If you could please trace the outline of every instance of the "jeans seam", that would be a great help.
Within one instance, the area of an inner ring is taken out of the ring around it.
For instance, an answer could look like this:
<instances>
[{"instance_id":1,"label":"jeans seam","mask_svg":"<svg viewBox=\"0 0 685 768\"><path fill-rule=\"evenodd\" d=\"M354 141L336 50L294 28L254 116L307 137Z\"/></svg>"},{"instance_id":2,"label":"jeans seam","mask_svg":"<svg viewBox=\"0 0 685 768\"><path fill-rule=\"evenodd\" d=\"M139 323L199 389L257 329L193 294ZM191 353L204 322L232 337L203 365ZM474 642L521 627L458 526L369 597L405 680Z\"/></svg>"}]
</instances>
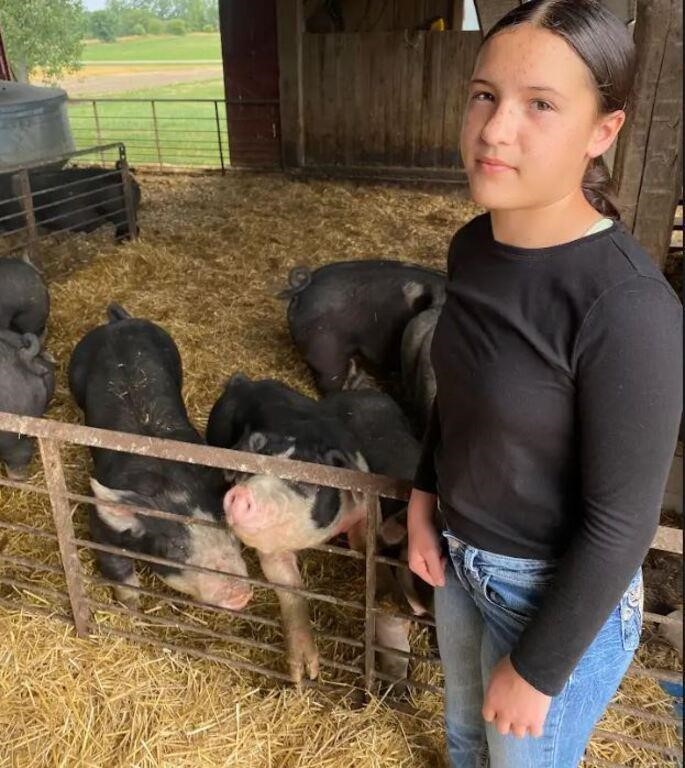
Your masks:
<instances>
[{"instance_id":1,"label":"jeans seam","mask_svg":"<svg viewBox=\"0 0 685 768\"><path fill-rule=\"evenodd\" d=\"M551 754L552 760L550 768L554 768L557 762L557 753L560 735L562 728L562 723L567 703L570 688L573 683L573 671L564 688L560 709L557 720L552 745L552 749Z\"/></svg>"}]
</instances>

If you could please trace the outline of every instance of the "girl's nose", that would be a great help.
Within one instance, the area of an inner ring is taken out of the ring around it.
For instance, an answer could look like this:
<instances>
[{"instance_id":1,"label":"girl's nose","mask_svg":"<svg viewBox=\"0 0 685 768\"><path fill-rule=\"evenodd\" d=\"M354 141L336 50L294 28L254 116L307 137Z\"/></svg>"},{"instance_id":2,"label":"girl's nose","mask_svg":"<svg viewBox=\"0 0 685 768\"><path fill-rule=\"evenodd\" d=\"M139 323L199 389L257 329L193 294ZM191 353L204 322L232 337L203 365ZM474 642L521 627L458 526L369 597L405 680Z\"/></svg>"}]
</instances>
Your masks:
<instances>
[{"instance_id":1,"label":"girl's nose","mask_svg":"<svg viewBox=\"0 0 685 768\"><path fill-rule=\"evenodd\" d=\"M512 109L503 104L498 104L484 124L481 133L481 138L483 142L491 146L512 144L516 133L516 117Z\"/></svg>"}]
</instances>

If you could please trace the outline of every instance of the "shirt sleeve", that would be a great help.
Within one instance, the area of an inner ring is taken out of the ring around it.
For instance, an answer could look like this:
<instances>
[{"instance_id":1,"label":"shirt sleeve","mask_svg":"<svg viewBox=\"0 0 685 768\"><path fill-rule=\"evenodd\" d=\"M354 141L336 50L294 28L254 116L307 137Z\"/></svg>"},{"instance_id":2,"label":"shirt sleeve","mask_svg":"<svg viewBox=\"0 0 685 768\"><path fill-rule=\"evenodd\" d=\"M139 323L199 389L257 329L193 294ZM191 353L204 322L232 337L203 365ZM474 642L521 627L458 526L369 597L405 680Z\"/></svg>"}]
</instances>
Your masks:
<instances>
[{"instance_id":1,"label":"shirt sleeve","mask_svg":"<svg viewBox=\"0 0 685 768\"><path fill-rule=\"evenodd\" d=\"M440 437L440 430L437 406L437 402L435 398L431 408L428 425L424 435L421 454L414 478L413 487L417 489L428 493L437 494L437 480L434 457Z\"/></svg>"},{"instance_id":2,"label":"shirt sleeve","mask_svg":"<svg viewBox=\"0 0 685 768\"><path fill-rule=\"evenodd\" d=\"M655 278L636 276L602 294L589 311L580 330L574 353L582 504L580 525L562 560L555 582L534 619L522 634L510 657L515 670L537 689L549 695L557 694L616 606L649 549L657 527L666 480L674 452L682 409L682 307L667 285Z\"/></svg>"}]
</instances>

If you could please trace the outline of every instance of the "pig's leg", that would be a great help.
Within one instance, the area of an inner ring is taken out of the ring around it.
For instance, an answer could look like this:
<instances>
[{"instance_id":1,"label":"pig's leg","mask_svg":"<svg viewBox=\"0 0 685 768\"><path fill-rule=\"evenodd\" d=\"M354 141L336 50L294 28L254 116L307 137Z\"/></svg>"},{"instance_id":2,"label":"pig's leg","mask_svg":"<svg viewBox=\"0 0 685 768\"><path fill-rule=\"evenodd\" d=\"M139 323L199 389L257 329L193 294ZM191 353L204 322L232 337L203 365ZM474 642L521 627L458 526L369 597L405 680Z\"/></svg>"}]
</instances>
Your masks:
<instances>
[{"instance_id":1,"label":"pig's leg","mask_svg":"<svg viewBox=\"0 0 685 768\"><path fill-rule=\"evenodd\" d=\"M113 589L117 600L131 608L137 608L139 600L139 594L137 590L128 588L130 586L135 587L139 586L139 581L135 571L134 560L102 552L96 552L96 559L101 572L105 578L119 583Z\"/></svg>"},{"instance_id":2,"label":"pig's leg","mask_svg":"<svg viewBox=\"0 0 685 768\"><path fill-rule=\"evenodd\" d=\"M375 634L377 644L389 648L410 653L410 646L408 638L411 624L410 620L379 613L376 617ZM388 653L378 652L381 668L383 672L393 677L394 682L398 682L407 678L409 661L408 659Z\"/></svg>"},{"instance_id":3,"label":"pig's leg","mask_svg":"<svg viewBox=\"0 0 685 768\"><path fill-rule=\"evenodd\" d=\"M22 480L26 478L28 472L28 468L33 454L33 439L28 437L6 432L0 432L0 460L5 462L7 469L7 473L10 478L16 480Z\"/></svg>"},{"instance_id":4,"label":"pig's leg","mask_svg":"<svg viewBox=\"0 0 685 768\"><path fill-rule=\"evenodd\" d=\"M339 339L333 334L322 334L316 336L314 340L308 344L304 354L306 361L314 371L317 386L323 394L341 390L346 382L351 358L351 353L343 347Z\"/></svg>"},{"instance_id":5,"label":"pig's leg","mask_svg":"<svg viewBox=\"0 0 685 768\"><path fill-rule=\"evenodd\" d=\"M295 683L300 683L306 670L309 679L316 679L319 670L318 651L314 640L305 597L287 592L276 590L281 609L284 631L286 638L291 676ZM281 584L293 587L301 587L302 583L295 553L291 552L269 554L258 552L262 570L266 578L273 584Z\"/></svg>"}]
</instances>

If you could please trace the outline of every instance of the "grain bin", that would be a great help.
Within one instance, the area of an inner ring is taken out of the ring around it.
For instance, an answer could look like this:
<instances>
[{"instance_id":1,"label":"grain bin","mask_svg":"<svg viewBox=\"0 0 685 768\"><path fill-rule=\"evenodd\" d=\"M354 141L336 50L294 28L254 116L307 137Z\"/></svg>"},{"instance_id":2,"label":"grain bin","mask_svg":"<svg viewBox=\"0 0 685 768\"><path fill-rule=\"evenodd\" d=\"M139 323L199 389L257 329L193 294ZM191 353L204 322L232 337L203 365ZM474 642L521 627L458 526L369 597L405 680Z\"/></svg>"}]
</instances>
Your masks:
<instances>
[{"instance_id":1,"label":"grain bin","mask_svg":"<svg viewBox=\"0 0 685 768\"><path fill-rule=\"evenodd\" d=\"M74 151L75 147L71 133L67 113L67 93L61 89L40 87L9 81L0 81L0 169L25 165L44 160L48 161Z\"/></svg>"}]
</instances>

